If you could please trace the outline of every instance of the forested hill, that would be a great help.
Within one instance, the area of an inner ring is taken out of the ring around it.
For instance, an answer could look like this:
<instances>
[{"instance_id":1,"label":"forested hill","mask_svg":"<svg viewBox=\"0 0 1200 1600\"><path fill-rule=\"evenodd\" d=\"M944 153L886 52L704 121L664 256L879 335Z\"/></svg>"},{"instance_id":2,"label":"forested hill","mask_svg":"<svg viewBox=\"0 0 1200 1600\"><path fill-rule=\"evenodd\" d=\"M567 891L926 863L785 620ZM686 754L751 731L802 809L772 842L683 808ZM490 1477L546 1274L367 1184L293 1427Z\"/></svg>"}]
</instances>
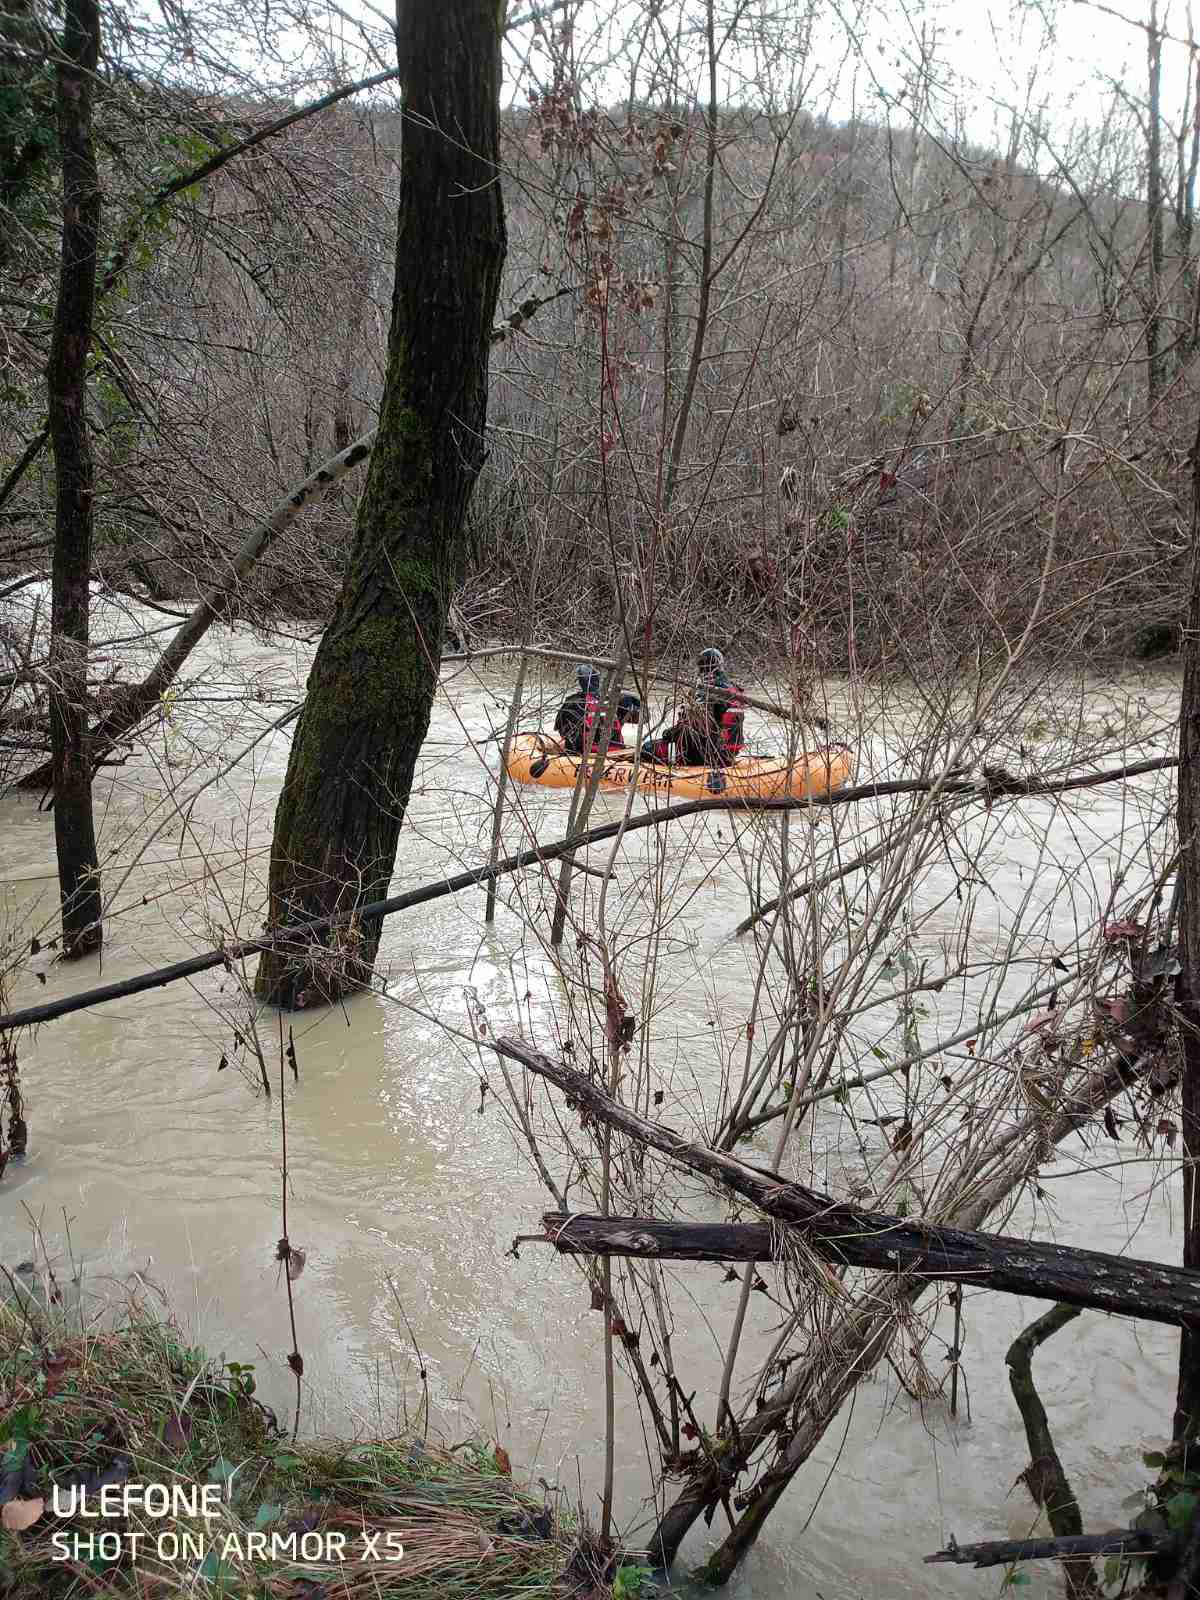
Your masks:
<instances>
[{"instance_id":1,"label":"forested hill","mask_svg":"<svg viewBox=\"0 0 1200 1600\"><path fill-rule=\"evenodd\" d=\"M471 512L476 559L459 610L477 636L569 627L582 641L610 636L620 608L659 653L704 635L765 657L799 647L823 665L912 664L973 649L981 628L1014 638L1035 610L1088 656L1109 661L1170 645L1178 613L1192 417L1179 400L1197 341L1188 187L1157 213L1158 256L1139 167L1100 141L1056 159L1018 129L1004 157L900 128L716 109L580 111L565 91L505 117L508 237L503 338L493 346L490 457ZM288 128L156 206L163 185L272 123L282 108L253 101L151 94L132 80L113 79L98 96L107 277L90 380L97 431L98 568L110 582L158 599L194 592L298 481L372 427L386 344L397 194L398 115L348 101ZM0 406L1 484L41 430L61 209L53 144L37 143L47 110L32 93L0 128L5 373ZM362 473L317 498L230 599L240 615L324 614L335 591ZM48 453L37 453L2 504L0 559L11 573L48 560L54 497Z\"/></svg>"}]
</instances>

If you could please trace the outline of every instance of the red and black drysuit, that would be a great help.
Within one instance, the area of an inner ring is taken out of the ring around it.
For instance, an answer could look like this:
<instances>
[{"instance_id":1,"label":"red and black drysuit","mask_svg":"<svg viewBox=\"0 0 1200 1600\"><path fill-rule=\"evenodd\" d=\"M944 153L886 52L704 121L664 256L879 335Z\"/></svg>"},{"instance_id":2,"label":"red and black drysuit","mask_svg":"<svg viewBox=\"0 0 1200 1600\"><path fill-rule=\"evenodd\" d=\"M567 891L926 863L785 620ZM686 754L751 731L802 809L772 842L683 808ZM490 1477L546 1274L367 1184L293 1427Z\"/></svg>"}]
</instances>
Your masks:
<instances>
[{"instance_id":1,"label":"red and black drysuit","mask_svg":"<svg viewBox=\"0 0 1200 1600\"><path fill-rule=\"evenodd\" d=\"M601 730L603 703L596 694L581 689L565 698L556 714L555 731L562 739L566 753L577 755L583 754L586 739L597 740ZM614 718L608 743L608 749L625 749L619 722Z\"/></svg>"},{"instance_id":2,"label":"red and black drysuit","mask_svg":"<svg viewBox=\"0 0 1200 1600\"><path fill-rule=\"evenodd\" d=\"M697 704L662 734L644 742L643 753L654 762L689 766L728 767L738 760L744 747L744 702L742 688L726 680L710 685L702 685L697 694Z\"/></svg>"}]
</instances>

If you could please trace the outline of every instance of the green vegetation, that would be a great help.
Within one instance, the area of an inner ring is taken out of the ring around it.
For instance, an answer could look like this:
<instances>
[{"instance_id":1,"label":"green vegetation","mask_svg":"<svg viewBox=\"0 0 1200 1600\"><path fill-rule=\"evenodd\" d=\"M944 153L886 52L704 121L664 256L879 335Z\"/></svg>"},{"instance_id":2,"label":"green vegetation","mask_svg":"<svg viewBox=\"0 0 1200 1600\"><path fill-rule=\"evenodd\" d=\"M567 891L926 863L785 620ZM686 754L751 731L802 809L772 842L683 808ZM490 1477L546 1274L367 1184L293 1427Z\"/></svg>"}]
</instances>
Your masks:
<instances>
[{"instance_id":1,"label":"green vegetation","mask_svg":"<svg viewBox=\"0 0 1200 1600\"><path fill-rule=\"evenodd\" d=\"M575 1548L556 1516L515 1487L504 1453L473 1443L449 1451L413 1437L291 1442L256 1394L253 1365L214 1359L187 1343L176 1327L132 1308L108 1330L82 1328L78 1317L47 1311L22 1294L20 1306L0 1306L0 1594L8 1596L146 1595L179 1591L249 1600L253 1597L381 1596L536 1600L553 1594ZM147 1484L185 1492L193 1505L207 1489L210 1516L152 1515L137 1501ZM91 1519L77 1515L80 1485L91 1508L107 1487L111 1503L126 1501L127 1514ZM345 1558L332 1566L313 1551L327 1552L340 1535Z\"/></svg>"}]
</instances>

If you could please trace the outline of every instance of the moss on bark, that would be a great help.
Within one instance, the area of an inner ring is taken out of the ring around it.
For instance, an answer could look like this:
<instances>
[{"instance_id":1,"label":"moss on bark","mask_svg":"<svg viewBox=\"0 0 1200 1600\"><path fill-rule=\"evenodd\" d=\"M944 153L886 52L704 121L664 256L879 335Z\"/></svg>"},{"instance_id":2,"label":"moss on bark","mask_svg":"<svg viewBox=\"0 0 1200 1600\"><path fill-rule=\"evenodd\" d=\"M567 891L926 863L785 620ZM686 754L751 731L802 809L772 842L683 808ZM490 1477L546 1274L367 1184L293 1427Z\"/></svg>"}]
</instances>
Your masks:
<instances>
[{"instance_id":1,"label":"moss on bark","mask_svg":"<svg viewBox=\"0 0 1200 1600\"><path fill-rule=\"evenodd\" d=\"M450 597L467 566L464 513L483 458L488 351L506 242L498 168L499 21L495 0L413 0L406 10L405 115L397 253L387 374L377 437L357 517L354 548L337 609L317 651L276 817L270 879L270 921L276 926L367 903L386 895L417 758L428 727ZM263 957L256 982L260 996L280 1004L335 998L370 976L379 943L379 924L362 923L333 948L283 950Z\"/></svg>"}]
</instances>

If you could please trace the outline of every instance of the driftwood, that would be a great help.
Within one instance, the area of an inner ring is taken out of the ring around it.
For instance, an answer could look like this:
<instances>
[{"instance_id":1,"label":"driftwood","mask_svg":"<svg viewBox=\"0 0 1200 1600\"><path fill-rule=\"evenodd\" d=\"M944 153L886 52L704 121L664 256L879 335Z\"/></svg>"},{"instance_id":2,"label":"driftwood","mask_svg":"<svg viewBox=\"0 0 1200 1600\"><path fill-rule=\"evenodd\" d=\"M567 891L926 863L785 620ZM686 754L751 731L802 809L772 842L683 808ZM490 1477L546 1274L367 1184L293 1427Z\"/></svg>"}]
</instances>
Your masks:
<instances>
[{"instance_id":1,"label":"driftwood","mask_svg":"<svg viewBox=\"0 0 1200 1600\"><path fill-rule=\"evenodd\" d=\"M784 1185L803 1197L800 1205L817 1207L811 1215L793 1223L808 1246L836 1264L887 1270L916 1271L933 1280L971 1283L982 1288L1058 1301L1077 1309L1090 1308L1176 1326L1200 1325L1200 1273L1140 1259L1030 1241L1015 1237L918 1223L842 1204L771 1174L763 1192ZM543 1215L544 1238L562 1253L701 1263L785 1259L788 1254L787 1229L762 1223L692 1223L633 1217L548 1212ZM697 1159L694 1168L727 1184L726 1174L708 1169ZM691 1145L693 1155L729 1160L718 1152ZM605 1113L589 1103L587 1109L603 1118ZM746 1169L768 1180L763 1169Z\"/></svg>"},{"instance_id":2,"label":"driftwood","mask_svg":"<svg viewBox=\"0 0 1200 1600\"><path fill-rule=\"evenodd\" d=\"M1151 1555L1167 1548L1173 1542L1166 1536L1158 1536L1142 1530L1126 1528L1100 1534L1023 1540L998 1540L959 1545L952 1541L947 1548L924 1558L926 1563L957 1563L982 1568L1034 1559L1064 1559L1083 1556Z\"/></svg>"},{"instance_id":3,"label":"driftwood","mask_svg":"<svg viewBox=\"0 0 1200 1600\"><path fill-rule=\"evenodd\" d=\"M918 1273L930 1279L961 1283L1178 1326L1200 1325L1200 1274L1180 1267L995 1234L924 1224L851 1207L693 1144L687 1164L732 1188L727 1163L747 1174L736 1187L749 1200L756 1190L782 1221L795 1227L807 1246L835 1264ZM548 1212L542 1218L546 1239L562 1253L637 1257L668 1261L711 1262L778 1260L787 1256L786 1226L669 1222L637 1217L606 1217ZM589 1098L582 1102L589 1113L622 1128L625 1124ZM497 1039L492 1045L503 1055L511 1041Z\"/></svg>"}]
</instances>

